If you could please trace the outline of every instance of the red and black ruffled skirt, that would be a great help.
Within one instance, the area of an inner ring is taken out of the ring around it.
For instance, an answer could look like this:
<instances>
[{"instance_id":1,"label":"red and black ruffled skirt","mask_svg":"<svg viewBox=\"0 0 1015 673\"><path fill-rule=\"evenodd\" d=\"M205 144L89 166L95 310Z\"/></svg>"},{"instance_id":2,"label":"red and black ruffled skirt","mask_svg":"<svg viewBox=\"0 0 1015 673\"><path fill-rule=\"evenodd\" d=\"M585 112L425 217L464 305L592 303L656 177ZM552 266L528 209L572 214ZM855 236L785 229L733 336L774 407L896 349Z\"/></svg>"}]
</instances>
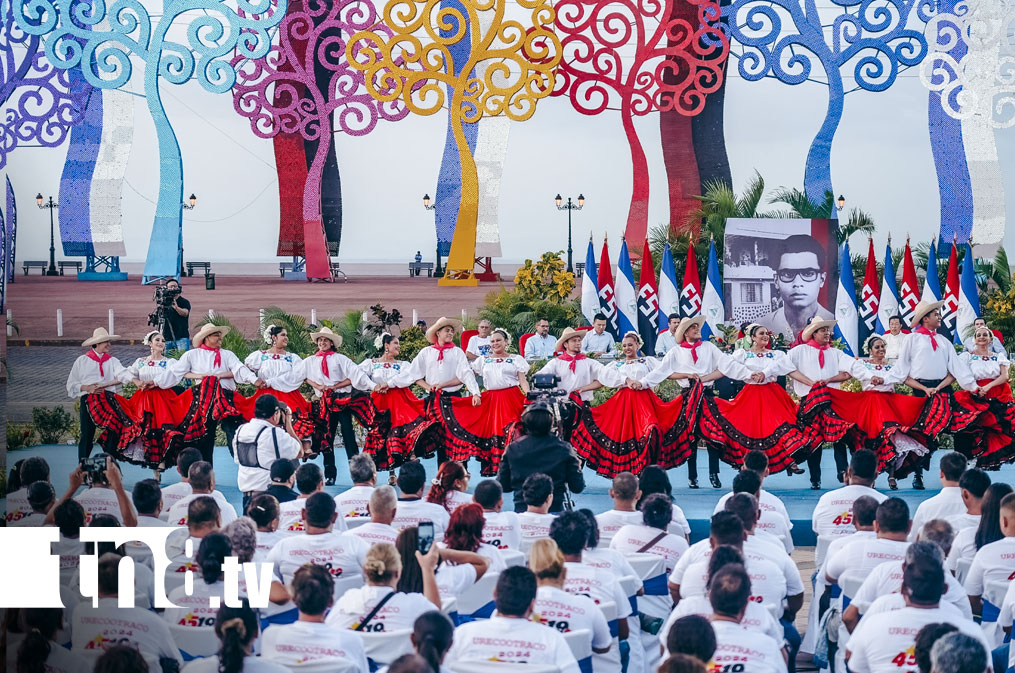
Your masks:
<instances>
[{"instance_id":1,"label":"red and black ruffled skirt","mask_svg":"<svg viewBox=\"0 0 1015 673\"><path fill-rule=\"evenodd\" d=\"M972 457L976 458L978 468L989 470L997 470L1004 464L1015 461L1015 407L1010 386L1006 383L991 389L985 397L977 396L967 391L958 391L953 394L953 417L950 429L954 432L966 434L972 446ZM983 379L976 382L981 386L989 383L993 379Z\"/></svg>"},{"instance_id":2,"label":"red and black ruffled skirt","mask_svg":"<svg viewBox=\"0 0 1015 673\"><path fill-rule=\"evenodd\" d=\"M480 459L482 476L493 476L497 474L504 449L517 432L521 414L527 399L518 386L503 389L489 390L482 393L480 406L473 406L472 399L454 396L439 392L432 399L432 412L445 432L443 439L448 459L464 462L471 458Z\"/></svg>"},{"instance_id":3,"label":"red and black ruffled skirt","mask_svg":"<svg viewBox=\"0 0 1015 673\"><path fill-rule=\"evenodd\" d=\"M811 435L816 443L815 448L824 442L834 442L842 439L852 427L852 423L840 417L832 411L832 395L833 389L824 384L813 387L810 392L801 399L798 409L797 424L803 431ZM800 464L809 453L802 451L793 458Z\"/></svg>"},{"instance_id":4,"label":"red and black ruffled skirt","mask_svg":"<svg viewBox=\"0 0 1015 673\"><path fill-rule=\"evenodd\" d=\"M369 429L375 422L375 409L369 393L353 389L352 393L341 393L331 390L325 391L321 398L314 400L311 404L311 418L313 422L313 430L312 445L315 451L328 453L334 450L333 444L334 440L331 421L332 415L344 411L349 411L358 421L362 427Z\"/></svg>"},{"instance_id":5,"label":"red and black ruffled skirt","mask_svg":"<svg viewBox=\"0 0 1015 673\"><path fill-rule=\"evenodd\" d=\"M809 454L821 443L816 434L804 431L797 424L798 408L784 388L776 382L762 384L748 384L730 401L706 395L699 421L699 431L705 440L720 450L722 460L736 467L741 467L746 453L752 450L763 450L769 458L770 472L776 473L785 469L793 462L796 454Z\"/></svg>"},{"instance_id":6,"label":"red and black ruffled skirt","mask_svg":"<svg viewBox=\"0 0 1015 673\"><path fill-rule=\"evenodd\" d=\"M213 376L204 376L198 385L190 389L191 397L191 403L179 427L183 435L183 445L190 445L202 439L207 432L207 424L209 420L219 421L232 418L240 419L244 417L234 404L234 392L223 388L219 379Z\"/></svg>"},{"instance_id":7,"label":"red and black ruffled skirt","mask_svg":"<svg viewBox=\"0 0 1015 673\"><path fill-rule=\"evenodd\" d=\"M393 469L412 456L430 457L434 455L442 438L439 423L427 414L425 401L417 397L407 388L391 388L387 392L370 394L375 411L374 422L368 431L364 446L364 452L372 455L378 469Z\"/></svg>"},{"instance_id":8,"label":"red and black ruffled skirt","mask_svg":"<svg viewBox=\"0 0 1015 673\"><path fill-rule=\"evenodd\" d=\"M249 398L237 393L234 397L235 406L245 420L250 421L254 416L255 401L262 396L268 394L274 395L278 400L286 404L292 412L292 418L293 428L299 438L308 438L313 436L314 430L313 416L310 402L297 390L289 392L283 392L270 388L260 388Z\"/></svg>"},{"instance_id":9,"label":"red and black ruffled skirt","mask_svg":"<svg viewBox=\"0 0 1015 673\"><path fill-rule=\"evenodd\" d=\"M87 410L95 426L104 430L97 440L105 452L118 457L122 457L121 448L137 440L143 432L143 427L132 414L130 404L126 398L107 390L88 394L81 398L81 402Z\"/></svg>"},{"instance_id":10,"label":"red and black ruffled skirt","mask_svg":"<svg viewBox=\"0 0 1015 673\"><path fill-rule=\"evenodd\" d=\"M192 394L189 389L180 395L170 389L152 388L137 390L126 402L129 413L141 427L140 437L125 443L121 436L119 457L129 462L154 468L160 465L172 465L182 445L183 435L179 428L185 417L192 402Z\"/></svg>"}]
</instances>

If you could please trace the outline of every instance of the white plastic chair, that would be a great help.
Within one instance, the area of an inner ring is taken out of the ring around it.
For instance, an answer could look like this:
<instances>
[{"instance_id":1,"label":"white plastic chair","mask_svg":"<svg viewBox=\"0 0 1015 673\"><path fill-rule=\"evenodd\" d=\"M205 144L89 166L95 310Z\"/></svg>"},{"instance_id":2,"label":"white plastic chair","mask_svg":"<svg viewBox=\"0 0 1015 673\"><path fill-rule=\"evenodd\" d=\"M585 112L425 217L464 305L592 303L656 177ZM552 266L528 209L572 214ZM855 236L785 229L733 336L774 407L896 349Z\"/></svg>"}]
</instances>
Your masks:
<instances>
[{"instance_id":1,"label":"white plastic chair","mask_svg":"<svg viewBox=\"0 0 1015 673\"><path fill-rule=\"evenodd\" d=\"M453 597L441 597L442 603L441 612L446 615L451 615L452 613L456 613L458 609L457 604L457 599Z\"/></svg>"},{"instance_id":2,"label":"white plastic chair","mask_svg":"<svg viewBox=\"0 0 1015 673\"><path fill-rule=\"evenodd\" d=\"M493 602L493 593L499 577L499 573L486 572L478 581L457 597L457 611L460 616L466 617L486 608Z\"/></svg>"},{"instance_id":3,"label":"white plastic chair","mask_svg":"<svg viewBox=\"0 0 1015 673\"><path fill-rule=\"evenodd\" d=\"M517 663L486 661L458 661L451 663L447 663L443 666L454 673L560 673L560 669L555 666L536 666L524 663Z\"/></svg>"},{"instance_id":4,"label":"white plastic chair","mask_svg":"<svg viewBox=\"0 0 1015 673\"><path fill-rule=\"evenodd\" d=\"M964 584L972 563L972 558L962 558L957 561L955 575L960 584L964 585Z\"/></svg>"},{"instance_id":5,"label":"white plastic chair","mask_svg":"<svg viewBox=\"0 0 1015 673\"><path fill-rule=\"evenodd\" d=\"M659 575L663 573L665 569L664 559L656 555L645 553L633 553L623 555L630 564L640 579L645 580Z\"/></svg>"},{"instance_id":6,"label":"white plastic chair","mask_svg":"<svg viewBox=\"0 0 1015 673\"><path fill-rule=\"evenodd\" d=\"M1008 590L1009 581L1002 579L989 581L985 584L982 599L982 618L981 625L985 635L992 646L996 648L1002 644L1004 640L1002 625L998 621L1000 610L1003 604L1005 596Z\"/></svg>"},{"instance_id":7,"label":"white plastic chair","mask_svg":"<svg viewBox=\"0 0 1015 673\"><path fill-rule=\"evenodd\" d=\"M842 589L842 605L844 611L856 595L865 578L854 576L847 573L839 578L839 583Z\"/></svg>"},{"instance_id":8,"label":"white plastic chair","mask_svg":"<svg viewBox=\"0 0 1015 673\"><path fill-rule=\"evenodd\" d=\"M335 580L333 596L336 603L348 590L363 587L365 582L362 574L341 578Z\"/></svg>"},{"instance_id":9,"label":"white plastic chair","mask_svg":"<svg viewBox=\"0 0 1015 673\"><path fill-rule=\"evenodd\" d=\"M176 624L169 624L169 629L175 643L186 660L211 656L217 654L219 643L213 627L189 627Z\"/></svg>"},{"instance_id":10,"label":"white plastic chair","mask_svg":"<svg viewBox=\"0 0 1015 673\"><path fill-rule=\"evenodd\" d=\"M346 525L348 530L352 530L362 525L371 521L370 517L364 517L347 517L343 519Z\"/></svg>"},{"instance_id":11,"label":"white plastic chair","mask_svg":"<svg viewBox=\"0 0 1015 673\"><path fill-rule=\"evenodd\" d=\"M612 639L609 651L602 654L593 652L592 659L592 665L594 673L614 673L620 670L621 662L619 647L619 639L617 635L618 617L617 605L612 601L605 601L597 604L609 626Z\"/></svg>"},{"instance_id":12,"label":"white plastic chair","mask_svg":"<svg viewBox=\"0 0 1015 673\"><path fill-rule=\"evenodd\" d=\"M592 658L593 654L592 645L592 632L586 628L563 633L564 638L576 659L582 672L583 673L590 673L592 670Z\"/></svg>"},{"instance_id":13,"label":"white plastic chair","mask_svg":"<svg viewBox=\"0 0 1015 673\"><path fill-rule=\"evenodd\" d=\"M820 569L827 553L827 551L831 543L835 538L833 537L821 536L817 536L815 555L815 567Z\"/></svg>"},{"instance_id":14,"label":"white plastic chair","mask_svg":"<svg viewBox=\"0 0 1015 673\"><path fill-rule=\"evenodd\" d=\"M499 550L499 551L507 567L520 566L524 566L526 563L526 554L518 550L504 549Z\"/></svg>"},{"instance_id":15,"label":"white plastic chair","mask_svg":"<svg viewBox=\"0 0 1015 673\"><path fill-rule=\"evenodd\" d=\"M359 673L356 663L352 661L344 659L319 659L296 664L286 664L286 668L293 673Z\"/></svg>"},{"instance_id":16,"label":"white plastic chair","mask_svg":"<svg viewBox=\"0 0 1015 673\"><path fill-rule=\"evenodd\" d=\"M410 637L412 633L412 628L389 632L358 632L362 639L367 657L377 665L389 665L396 659L404 654L413 653Z\"/></svg>"}]
</instances>

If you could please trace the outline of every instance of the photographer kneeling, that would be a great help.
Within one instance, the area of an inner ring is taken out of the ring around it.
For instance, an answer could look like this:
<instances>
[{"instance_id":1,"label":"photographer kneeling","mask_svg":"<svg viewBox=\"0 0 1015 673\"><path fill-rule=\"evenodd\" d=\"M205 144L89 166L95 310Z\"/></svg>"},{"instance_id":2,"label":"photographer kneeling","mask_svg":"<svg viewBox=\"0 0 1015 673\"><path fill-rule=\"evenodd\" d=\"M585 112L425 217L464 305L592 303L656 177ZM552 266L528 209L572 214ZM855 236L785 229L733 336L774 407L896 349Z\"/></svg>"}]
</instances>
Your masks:
<instances>
[{"instance_id":1,"label":"photographer kneeling","mask_svg":"<svg viewBox=\"0 0 1015 673\"><path fill-rule=\"evenodd\" d=\"M521 417L526 434L508 445L501 460L500 470L497 478L505 492L514 492L514 507L516 512L526 512L526 505L522 498L521 487L527 477L535 473L547 474L552 480L554 497L549 512L563 512L566 497L565 488L577 494L584 490L585 483L577 457L570 445L552 433L554 417L553 408L549 402L537 399L527 406Z\"/></svg>"},{"instance_id":2,"label":"photographer kneeling","mask_svg":"<svg viewBox=\"0 0 1015 673\"><path fill-rule=\"evenodd\" d=\"M305 448L293 429L290 410L273 395L265 393L255 401L254 419L238 428L234 441L234 458L238 465L237 485L243 496L243 511L245 512L250 499L258 492L266 491L271 483L271 464L280 459L296 459L302 457Z\"/></svg>"},{"instance_id":3,"label":"photographer kneeling","mask_svg":"<svg viewBox=\"0 0 1015 673\"><path fill-rule=\"evenodd\" d=\"M166 352L173 350L186 351L190 349L189 328L189 316L191 305L189 301L182 297L182 289L179 282L173 278L166 282L166 301L172 300L165 308L165 319L163 329L163 335L166 341Z\"/></svg>"}]
</instances>

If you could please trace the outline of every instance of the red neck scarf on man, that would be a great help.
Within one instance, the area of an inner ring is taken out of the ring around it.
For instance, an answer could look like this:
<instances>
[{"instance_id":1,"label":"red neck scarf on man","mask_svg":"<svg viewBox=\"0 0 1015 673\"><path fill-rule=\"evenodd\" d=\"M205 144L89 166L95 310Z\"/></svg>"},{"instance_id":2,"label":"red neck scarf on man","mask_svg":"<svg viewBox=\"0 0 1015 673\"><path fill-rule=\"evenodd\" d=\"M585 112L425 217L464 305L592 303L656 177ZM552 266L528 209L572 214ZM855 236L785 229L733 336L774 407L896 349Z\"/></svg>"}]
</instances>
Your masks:
<instances>
[{"instance_id":1,"label":"red neck scarf on man","mask_svg":"<svg viewBox=\"0 0 1015 673\"><path fill-rule=\"evenodd\" d=\"M438 351L438 357L437 361L441 363L444 359L444 352L450 350L454 348L454 343L448 343L440 345L436 343L430 346Z\"/></svg>"},{"instance_id":2,"label":"red neck scarf on man","mask_svg":"<svg viewBox=\"0 0 1015 673\"><path fill-rule=\"evenodd\" d=\"M820 344L812 338L804 343L819 350L818 358L819 366L823 368L825 366L825 362L824 351L828 350L830 346L827 343L823 345Z\"/></svg>"},{"instance_id":3,"label":"red neck scarf on man","mask_svg":"<svg viewBox=\"0 0 1015 673\"><path fill-rule=\"evenodd\" d=\"M927 335L931 340L932 350L936 351L938 346L935 337L936 333L922 326L921 326L912 331L920 334Z\"/></svg>"},{"instance_id":4,"label":"red neck scarf on man","mask_svg":"<svg viewBox=\"0 0 1015 673\"><path fill-rule=\"evenodd\" d=\"M324 377L330 378L329 370L327 360L328 355L334 352L329 350L327 351L317 351L314 355L321 358L321 367Z\"/></svg>"},{"instance_id":5,"label":"red neck scarf on man","mask_svg":"<svg viewBox=\"0 0 1015 673\"><path fill-rule=\"evenodd\" d=\"M90 359L98 363L100 377L104 377L103 363L109 360L112 356L108 353L98 354L93 350L89 350L86 354Z\"/></svg>"},{"instance_id":6,"label":"red neck scarf on man","mask_svg":"<svg viewBox=\"0 0 1015 673\"><path fill-rule=\"evenodd\" d=\"M221 367L222 363L221 358L221 348L213 348L206 345L202 343L199 347L200 349L208 351L212 351L215 355L213 362L213 367Z\"/></svg>"},{"instance_id":7,"label":"red neck scarf on man","mask_svg":"<svg viewBox=\"0 0 1015 673\"><path fill-rule=\"evenodd\" d=\"M587 356L581 353L571 355L565 352L558 357L562 360L569 363L569 367L572 372L576 372L576 368L577 362L581 360L586 359Z\"/></svg>"},{"instance_id":8,"label":"red neck scarf on man","mask_svg":"<svg viewBox=\"0 0 1015 673\"><path fill-rule=\"evenodd\" d=\"M680 347L691 350L692 357L692 361L697 364L698 360L697 349L701 345L702 341L699 339L693 343L689 343L685 340L681 341Z\"/></svg>"}]
</instances>

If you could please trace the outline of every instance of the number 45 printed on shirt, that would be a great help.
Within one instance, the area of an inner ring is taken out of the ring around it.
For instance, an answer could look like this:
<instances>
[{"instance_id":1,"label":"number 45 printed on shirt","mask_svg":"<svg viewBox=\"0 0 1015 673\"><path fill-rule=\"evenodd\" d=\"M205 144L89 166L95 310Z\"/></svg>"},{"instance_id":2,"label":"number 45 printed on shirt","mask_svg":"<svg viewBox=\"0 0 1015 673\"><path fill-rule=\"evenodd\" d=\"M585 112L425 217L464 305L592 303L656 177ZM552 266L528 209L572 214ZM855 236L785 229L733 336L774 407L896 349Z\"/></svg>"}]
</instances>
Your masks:
<instances>
[{"instance_id":1,"label":"number 45 printed on shirt","mask_svg":"<svg viewBox=\"0 0 1015 673\"><path fill-rule=\"evenodd\" d=\"M834 519L833 524L838 526L839 525L848 525L852 524L853 518L851 512L843 512Z\"/></svg>"},{"instance_id":2,"label":"number 45 printed on shirt","mask_svg":"<svg viewBox=\"0 0 1015 673\"><path fill-rule=\"evenodd\" d=\"M892 663L899 667L913 667L917 665L917 662L915 656L915 647L913 645L905 651L898 654L892 659Z\"/></svg>"}]
</instances>

